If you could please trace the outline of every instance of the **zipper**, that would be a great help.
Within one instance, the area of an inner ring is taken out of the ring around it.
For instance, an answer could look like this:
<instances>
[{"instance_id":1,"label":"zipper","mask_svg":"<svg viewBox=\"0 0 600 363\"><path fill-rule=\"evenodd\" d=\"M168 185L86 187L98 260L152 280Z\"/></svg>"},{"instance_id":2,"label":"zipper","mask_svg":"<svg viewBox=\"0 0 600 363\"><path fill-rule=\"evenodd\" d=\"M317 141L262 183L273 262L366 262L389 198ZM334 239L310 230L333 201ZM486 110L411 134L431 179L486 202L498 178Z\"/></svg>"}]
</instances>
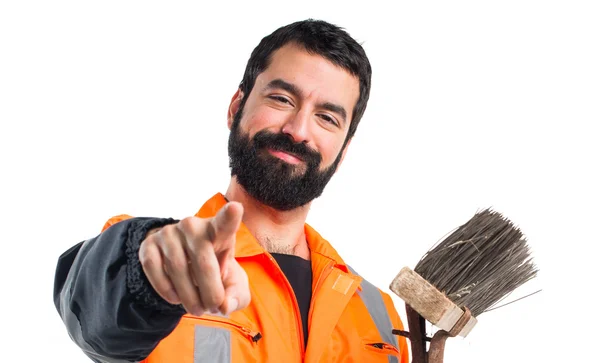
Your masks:
<instances>
[{"instance_id":1,"label":"zipper","mask_svg":"<svg viewBox=\"0 0 600 363\"><path fill-rule=\"evenodd\" d=\"M303 326L300 312L298 303L293 289L290 284L285 275L277 263L274 257L267 252L266 254L284 282L288 290L288 293L291 297L294 303L293 305L296 318L296 323L297 333L300 338L299 344L300 348L300 353L301 361L305 360L304 359L305 352ZM311 299L311 308L312 306L312 297Z\"/></svg>"},{"instance_id":2,"label":"zipper","mask_svg":"<svg viewBox=\"0 0 600 363\"><path fill-rule=\"evenodd\" d=\"M236 323L229 321L204 317L200 317L189 315L188 317L193 319L202 320L221 325L226 325L231 327L240 332L250 340L254 343L258 342L262 338L262 334L260 332L252 330L246 327Z\"/></svg>"},{"instance_id":3,"label":"zipper","mask_svg":"<svg viewBox=\"0 0 600 363\"><path fill-rule=\"evenodd\" d=\"M375 351L380 353L384 353L396 355L399 354L399 350L394 346L390 344L381 342L379 343L369 343L365 345L368 350Z\"/></svg>"},{"instance_id":4,"label":"zipper","mask_svg":"<svg viewBox=\"0 0 600 363\"><path fill-rule=\"evenodd\" d=\"M320 288L326 276L328 276L333 269L334 264L333 262L329 262L324 268L322 271L312 292L311 300L309 310L308 322L312 321L313 308L314 300L316 293Z\"/></svg>"}]
</instances>

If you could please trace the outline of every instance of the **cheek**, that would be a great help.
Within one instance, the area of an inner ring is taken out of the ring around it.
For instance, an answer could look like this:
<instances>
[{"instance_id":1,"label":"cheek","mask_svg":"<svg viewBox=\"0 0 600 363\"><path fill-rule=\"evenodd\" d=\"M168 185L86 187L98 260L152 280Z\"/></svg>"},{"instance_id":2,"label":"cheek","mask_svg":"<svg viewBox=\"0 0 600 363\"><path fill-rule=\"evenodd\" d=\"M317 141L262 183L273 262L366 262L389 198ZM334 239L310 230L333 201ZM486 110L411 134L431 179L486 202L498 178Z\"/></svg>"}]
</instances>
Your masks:
<instances>
[{"instance_id":1,"label":"cheek","mask_svg":"<svg viewBox=\"0 0 600 363\"><path fill-rule=\"evenodd\" d=\"M330 135L328 135L319 140L318 149L320 151L322 158L322 169L326 168L332 165L337 158L342 149L343 139L336 138Z\"/></svg>"},{"instance_id":2,"label":"cheek","mask_svg":"<svg viewBox=\"0 0 600 363\"><path fill-rule=\"evenodd\" d=\"M272 132L279 132L281 128L282 119L281 115L277 116L277 111L271 109L265 108L257 109L250 113L243 115L241 123L244 130L248 131L250 134L254 134L259 131L267 129Z\"/></svg>"}]
</instances>

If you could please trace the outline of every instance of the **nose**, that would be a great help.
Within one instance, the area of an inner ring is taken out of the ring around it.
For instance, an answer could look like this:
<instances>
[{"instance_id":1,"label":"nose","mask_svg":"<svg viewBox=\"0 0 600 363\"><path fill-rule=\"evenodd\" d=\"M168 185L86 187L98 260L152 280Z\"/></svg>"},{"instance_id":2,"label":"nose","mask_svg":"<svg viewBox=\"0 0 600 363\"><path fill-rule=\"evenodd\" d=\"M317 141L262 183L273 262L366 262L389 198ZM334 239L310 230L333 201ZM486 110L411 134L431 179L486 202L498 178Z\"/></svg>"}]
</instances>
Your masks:
<instances>
[{"instance_id":1,"label":"nose","mask_svg":"<svg viewBox=\"0 0 600 363\"><path fill-rule=\"evenodd\" d=\"M310 111L301 109L298 112L290 116L289 118L282 127L282 133L287 135L296 143L309 143L309 133Z\"/></svg>"}]
</instances>

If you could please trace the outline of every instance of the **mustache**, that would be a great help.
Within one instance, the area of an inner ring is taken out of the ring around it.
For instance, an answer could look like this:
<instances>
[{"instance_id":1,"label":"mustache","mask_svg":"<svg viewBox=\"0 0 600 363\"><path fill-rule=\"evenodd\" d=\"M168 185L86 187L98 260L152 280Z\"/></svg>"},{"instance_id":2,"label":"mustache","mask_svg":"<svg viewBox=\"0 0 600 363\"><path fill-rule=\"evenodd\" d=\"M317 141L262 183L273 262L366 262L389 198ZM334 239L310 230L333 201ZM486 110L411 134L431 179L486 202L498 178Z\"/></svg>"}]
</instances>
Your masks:
<instances>
[{"instance_id":1,"label":"mustache","mask_svg":"<svg viewBox=\"0 0 600 363\"><path fill-rule=\"evenodd\" d=\"M322 158L320 153L303 143L296 143L292 141L290 137L284 134L277 134L265 130L261 130L254 135L253 140L254 144L257 149L270 148L274 150L282 151L293 155L310 164L316 165L320 165Z\"/></svg>"}]
</instances>

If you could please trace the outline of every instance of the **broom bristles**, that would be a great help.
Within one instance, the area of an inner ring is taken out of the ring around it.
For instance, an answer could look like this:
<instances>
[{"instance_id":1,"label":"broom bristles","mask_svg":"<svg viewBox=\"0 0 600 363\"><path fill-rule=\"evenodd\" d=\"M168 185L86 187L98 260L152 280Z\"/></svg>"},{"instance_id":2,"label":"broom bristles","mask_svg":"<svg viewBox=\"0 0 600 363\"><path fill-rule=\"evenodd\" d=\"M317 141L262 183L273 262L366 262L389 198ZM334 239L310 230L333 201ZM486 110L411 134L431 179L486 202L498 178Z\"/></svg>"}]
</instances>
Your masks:
<instances>
[{"instance_id":1,"label":"broom bristles","mask_svg":"<svg viewBox=\"0 0 600 363\"><path fill-rule=\"evenodd\" d=\"M519 229L510 220L489 208L475 214L468 222L459 227L424 255L415 267L415 271L439 290L447 295L449 299L459 306L467 306L471 311L472 315L477 316L485 311L523 284L536 276L538 270L533 262L527 241Z\"/></svg>"}]
</instances>

